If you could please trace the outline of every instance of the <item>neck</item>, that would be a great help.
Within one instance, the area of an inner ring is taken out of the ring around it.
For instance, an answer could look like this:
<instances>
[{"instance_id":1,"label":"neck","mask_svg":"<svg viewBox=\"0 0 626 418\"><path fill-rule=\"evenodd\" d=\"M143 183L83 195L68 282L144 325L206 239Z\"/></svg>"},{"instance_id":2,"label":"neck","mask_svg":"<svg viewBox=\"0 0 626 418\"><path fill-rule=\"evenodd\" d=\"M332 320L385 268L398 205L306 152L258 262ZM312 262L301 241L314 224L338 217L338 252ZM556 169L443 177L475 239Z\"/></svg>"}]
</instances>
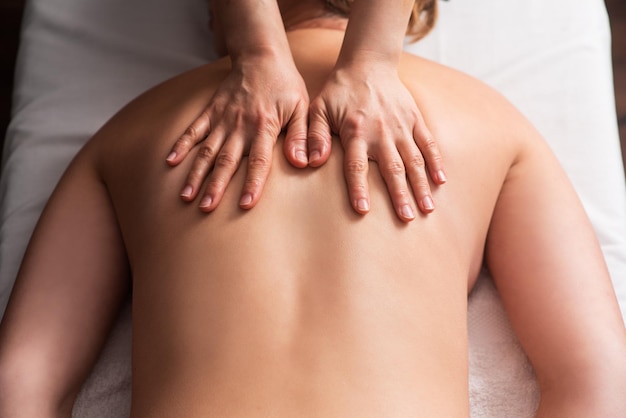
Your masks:
<instances>
[{"instance_id":1,"label":"neck","mask_svg":"<svg viewBox=\"0 0 626 418\"><path fill-rule=\"evenodd\" d=\"M347 26L347 21L345 18L337 17L332 17L328 18L317 18L309 19L294 23L289 25L285 25L286 31L290 31L300 29L328 29L341 31L345 31Z\"/></svg>"},{"instance_id":2,"label":"neck","mask_svg":"<svg viewBox=\"0 0 626 418\"><path fill-rule=\"evenodd\" d=\"M319 0L302 0L292 1L284 0L279 2L284 25L286 31L298 29L329 29L345 31L347 24L347 19L328 10L323 2Z\"/></svg>"}]
</instances>

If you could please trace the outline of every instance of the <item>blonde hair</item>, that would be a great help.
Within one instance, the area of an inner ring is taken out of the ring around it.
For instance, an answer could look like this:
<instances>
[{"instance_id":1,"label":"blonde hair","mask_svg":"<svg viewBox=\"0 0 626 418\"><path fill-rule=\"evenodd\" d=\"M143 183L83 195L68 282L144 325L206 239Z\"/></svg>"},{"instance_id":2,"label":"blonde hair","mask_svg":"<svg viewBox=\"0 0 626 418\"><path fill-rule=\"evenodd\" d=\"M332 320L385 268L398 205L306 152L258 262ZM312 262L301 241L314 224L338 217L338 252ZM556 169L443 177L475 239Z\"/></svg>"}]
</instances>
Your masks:
<instances>
[{"instance_id":1,"label":"blonde hair","mask_svg":"<svg viewBox=\"0 0 626 418\"><path fill-rule=\"evenodd\" d=\"M427 35L433 27L436 21L437 15L437 0L415 0L407 28L406 35L410 37L413 42L417 41ZM331 10L347 17L349 16L350 11L353 0L325 0L326 6Z\"/></svg>"}]
</instances>

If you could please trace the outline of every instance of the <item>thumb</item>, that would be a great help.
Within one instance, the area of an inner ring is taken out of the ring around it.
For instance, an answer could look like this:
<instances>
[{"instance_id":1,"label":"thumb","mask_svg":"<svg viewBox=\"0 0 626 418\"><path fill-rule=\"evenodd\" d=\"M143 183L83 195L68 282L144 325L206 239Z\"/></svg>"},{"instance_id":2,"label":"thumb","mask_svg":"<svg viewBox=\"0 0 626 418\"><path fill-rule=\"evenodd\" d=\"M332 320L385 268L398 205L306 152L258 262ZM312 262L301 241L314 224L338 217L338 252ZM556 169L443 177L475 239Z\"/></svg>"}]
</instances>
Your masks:
<instances>
[{"instance_id":1,"label":"thumb","mask_svg":"<svg viewBox=\"0 0 626 418\"><path fill-rule=\"evenodd\" d=\"M329 159L332 142L332 136L331 129L324 101L318 99L312 103L309 114L310 119L309 124L308 138L307 138L309 154L309 165L313 167L318 167L324 164Z\"/></svg>"},{"instance_id":2,"label":"thumb","mask_svg":"<svg viewBox=\"0 0 626 418\"><path fill-rule=\"evenodd\" d=\"M288 124L283 147L283 151L288 161L296 167L301 168L306 167L308 163L307 150L307 107L305 102L299 102Z\"/></svg>"}]
</instances>

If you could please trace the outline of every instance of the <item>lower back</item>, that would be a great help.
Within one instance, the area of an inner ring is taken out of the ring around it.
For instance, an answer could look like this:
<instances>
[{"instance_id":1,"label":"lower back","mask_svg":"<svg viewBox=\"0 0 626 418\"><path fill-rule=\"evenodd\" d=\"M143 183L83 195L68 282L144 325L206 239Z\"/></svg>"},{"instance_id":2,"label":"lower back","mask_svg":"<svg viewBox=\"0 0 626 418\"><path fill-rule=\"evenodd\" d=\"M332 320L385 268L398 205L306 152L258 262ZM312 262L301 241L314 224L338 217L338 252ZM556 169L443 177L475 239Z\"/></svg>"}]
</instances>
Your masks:
<instances>
[{"instance_id":1,"label":"lower back","mask_svg":"<svg viewBox=\"0 0 626 418\"><path fill-rule=\"evenodd\" d=\"M217 211L207 215L200 212L195 204L187 205L177 201L176 192L186 168L167 172L155 188L141 198L143 213L124 216L125 204L118 205L121 218L134 220L123 224L133 271L133 304L134 346L133 367L135 415L149 417L150 405L173 409L173 415L209 415L249 416L260 411L272 416L299 416L309 414L335 416L396 415L456 416L465 414L467 402L466 298L468 266L455 257L442 211L406 224L397 221L381 178L373 164L370 176L372 211L366 216L355 215L348 202L341 165L343 156L337 151L322 169L296 170L287 165L278 146L274 166L260 203L250 211L239 210L237 201L245 170L238 171Z\"/></svg>"}]
</instances>

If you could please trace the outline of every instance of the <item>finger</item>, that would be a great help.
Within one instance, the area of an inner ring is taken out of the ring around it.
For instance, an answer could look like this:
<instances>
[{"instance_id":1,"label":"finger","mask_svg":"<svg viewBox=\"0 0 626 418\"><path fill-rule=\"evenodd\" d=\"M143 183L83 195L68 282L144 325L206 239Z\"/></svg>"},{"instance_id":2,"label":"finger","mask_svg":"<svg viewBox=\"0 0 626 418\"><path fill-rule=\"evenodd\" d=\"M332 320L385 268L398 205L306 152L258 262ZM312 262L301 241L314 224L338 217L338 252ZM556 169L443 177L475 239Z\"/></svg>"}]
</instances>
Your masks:
<instances>
[{"instance_id":1,"label":"finger","mask_svg":"<svg viewBox=\"0 0 626 418\"><path fill-rule=\"evenodd\" d=\"M435 209L427 174L424 159L420 151L414 143L408 142L401 142L398 148L406 170L408 179L419 210L424 213L430 213Z\"/></svg>"},{"instance_id":2,"label":"finger","mask_svg":"<svg viewBox=\"0 0 626 418\"><path fill-rule=\"evenodd\" d=\"M245 144L245 139L240 134L233 134L228 138L215 160L213 170L209 176L203 196L200 201L199 207L203 211L208 212L212 211L218 206L221 201L228 184L239 167L244 152Z\"/></svg>"},{"instance_id":3,"label":"finger","mask_svg":"<svg viewBox=\"0 0 626 418\"><path fill-rule=\"evenodd\" d=\"M328 159L330 155L332 140L331 129L326 111L324 102L320 99L314 101L311 106L310 113L309 126L307 144L308 145L309 165L313 167L318 167L324 164Z\"/></svg>"},{"instance_id":4,"label":"finger","mask_svg":"<svg viewBox=\"0 0 626 418\"><path fill-rule=\"evenodd\" d=\"M194 200L198 193L200 187L213 165L215 159L224 141L224 136L221 130L215 130L199 148L187 177L185 184L181 193L181 198L186 201L190 201Z\"/></svg>"},{"instance_id":5,"label":"finger","mask_svg":"<svg viewBox=\"0 0 626 418\"><path fill-rule=\"evenodd\" d=\"M240 208L249 209L255 206L259 199L270 171L271 167L273 148L278 133L268 132L266 131L253 141L248 158L248 169L240 201Z\"/></svg>"},{"instance_id":6,"label":"finger","mask_svg":"<svg viewBox=\"0 0 626 418\"><path fill-rule=\"evenodd\" d=\"M415 217L415 212L413 203L411 199L406 179L406 173L403 160L394 145L380 148L380 156L374 154L374 157L378 163L381 174L387 186L388 190L390 196L397 215L400 219L406 222L412 221ZM390 143L384 141L382 143Z\"/></svg>"},{"instance_id":7,"label":"finger","mask_svg":"<svg viewBox=\"0 0 626 418\"><path fill-rule=\"evenodd\" d=\"M283 151L288 161L296 167L301 168L308 166L307 145L307 124L308 120L307 107L303 102L299 102L291 119L288 125L283 147Z\"/></svg>"},{"instance_id":8,"label":"finger","mask_svg":"<svg viewBox=\"0 0 626 418\"><path fill-rule=\"evenodd\" d=\"M432 134L426 125L421 115L419 115L413 131L414 140L424 158L431 178L435 184L441 185L447 181L447 177L444 168L443 159L437 143L434 139Z\"/></svg>"},{"instance_id":9,"label":"finger","mask_svg":"<svg viewBox=\"0 0 626 418\"><path fill-rule=\"evenodd\" d=\"M210 119L209 110L205 109L197 119L189 126L181 137L175 143L166 159L166 160L170 165L174 166L180 163L188 154L191 149L205 138L209 131L210 125Z\"/></svg>"},{"instance_id":10,"label":"finger","mask_svg":"<svg viewBox=\"0 0 626 418\"><path fill-rule=\"evenodd\" d=\"M361 140L353 139L345 142L344 169L350 202L356 213L365 214L370 211L370 201L367 178L369 163L367 155L367 144Z\"/></svg>"}]
</instances>

